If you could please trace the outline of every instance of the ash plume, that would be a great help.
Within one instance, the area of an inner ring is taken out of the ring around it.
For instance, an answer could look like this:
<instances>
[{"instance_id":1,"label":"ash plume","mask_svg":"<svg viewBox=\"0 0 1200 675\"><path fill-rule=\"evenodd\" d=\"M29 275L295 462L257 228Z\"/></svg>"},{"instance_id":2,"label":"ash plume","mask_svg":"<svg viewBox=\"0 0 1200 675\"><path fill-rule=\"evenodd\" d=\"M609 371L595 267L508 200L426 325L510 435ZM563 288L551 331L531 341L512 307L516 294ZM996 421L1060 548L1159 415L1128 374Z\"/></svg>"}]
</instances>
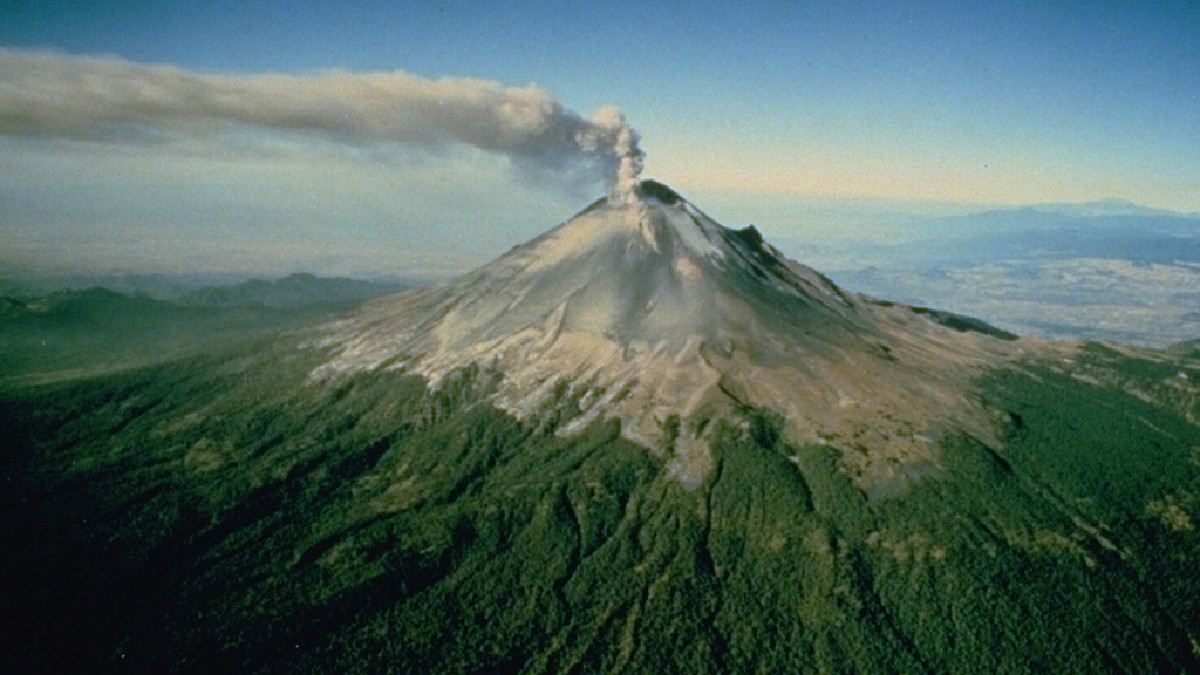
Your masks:
<instances>
[{"instance_id":1,"label":"ash plume","mask_svg":"<svg viewBox=\"0 0 1200 675\"><path fill-rule=\"evenodd\" d=\"M587 118L567 108L538 86L508 87L493 81L464 78L427 79L401 71L359 73L337 70L298 75L272 73L249 75L194 72L171 66L142 64L110 56L77 56L52 52L0 49L0 135L110 142L160 142L164 137L208 135L239 127L316 134L347 145L396 144L431 148L459 143L508 157L514 164L558 171L565 169L603 174L613 198L632 198L642 163L639 137L618 109L606 106Z\"/></svg>"}]
</instances>

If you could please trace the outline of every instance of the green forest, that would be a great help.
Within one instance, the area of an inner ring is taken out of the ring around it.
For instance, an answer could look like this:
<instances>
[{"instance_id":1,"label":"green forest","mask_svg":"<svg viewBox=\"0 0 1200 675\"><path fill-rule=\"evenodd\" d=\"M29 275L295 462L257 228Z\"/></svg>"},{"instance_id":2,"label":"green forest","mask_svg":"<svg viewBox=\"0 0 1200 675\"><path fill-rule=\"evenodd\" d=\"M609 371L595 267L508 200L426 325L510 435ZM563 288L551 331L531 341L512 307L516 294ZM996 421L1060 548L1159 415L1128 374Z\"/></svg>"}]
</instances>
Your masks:
<instances>
[{"instance_id":1,"label":"green forest","mask_svg":"<svg viewBox=\"0 0 1200 675\"><path fill-rule=\"evenodd\" d=\"M383 371L323 384L306 380L323 355L294 334L239 345L234 350L69 381L8 383L0 395L3 496L3 649L6 672L122 670L144 672L1200 672L1200 534L1200 433L1197 403L1170 385L1181 369L1175 361L1137 359L1100 346L1089 346L1074 364L1027 363L982 377L977 388L1005 430L1002 448L960 435L943 444L943 461L897 491L869 495L849 479L836 448L791 445L771 412L747 410L745 427L713 422L714 472L694 490L671 478L665 457L622 439L616 422L599 422L579 436L555 433L573 405L537 421L517 422L487 403L498 375L472 367L433 392L415 377Z\"/></svg>"}]
</instances>

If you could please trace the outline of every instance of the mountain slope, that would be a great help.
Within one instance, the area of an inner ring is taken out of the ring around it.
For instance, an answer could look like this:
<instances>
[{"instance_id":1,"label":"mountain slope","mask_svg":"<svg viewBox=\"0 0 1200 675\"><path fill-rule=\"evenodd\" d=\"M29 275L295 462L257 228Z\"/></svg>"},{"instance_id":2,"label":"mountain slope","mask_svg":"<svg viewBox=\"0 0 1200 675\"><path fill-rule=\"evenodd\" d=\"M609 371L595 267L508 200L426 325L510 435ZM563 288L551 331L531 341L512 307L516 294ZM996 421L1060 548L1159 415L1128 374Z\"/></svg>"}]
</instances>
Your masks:
<instances>
[{"instance_id":1,"label":"mountain slope","mask_svg":"<svg viewBox=\"0 0 1200 675\"><path fill-rule=\"evenodd\" d=\"M447 374L470 364L496 369L503 377L493 403L520 419L535 418L548 407L560 415L563 396L572 400L570 433L600 418L619 418L624 437L653 449L678 455L681 480L701 483L712 469L705 430L714 418L730 419L746 407L766 407L784 415L788 437L797 442L871 446L856 469L864 483L898 478L894 464L937 463L936 442L948 433L966 432L994 443L996 431L989 412L969 393L971 375L1020 353L1022 349L986 331L962 331L963 323L945 326L945 316L846 294L820 274L785 258L752 230L726 230L663 185L646 182L637 201L602 200L540 238L451 283L377 301L318 341L338 354L313 375L316 380L384 368L420 373L435 385Z\"/></svg>"},{"instance_id":2,"label":"mountain slope","mask_svg":"<svg viewBox=\"0 0 1200 675\"><path fill-rule=\"evenodd\" d=\"M881 303L842 292L812 271L780 257L751 231L727 231L660 186L643 185L645 211L604 203L462 280L377 301L339 322L227 352L89 380L0 389L1 500L0 637L7 671L105 669L145 672L1187 672L1200 670L1200 538L1199 363L1185 355L1096 344L1053 345L1010 339L960 317ZM882 438L908 423L910 436Z\"/></svg>"}]
</instances>

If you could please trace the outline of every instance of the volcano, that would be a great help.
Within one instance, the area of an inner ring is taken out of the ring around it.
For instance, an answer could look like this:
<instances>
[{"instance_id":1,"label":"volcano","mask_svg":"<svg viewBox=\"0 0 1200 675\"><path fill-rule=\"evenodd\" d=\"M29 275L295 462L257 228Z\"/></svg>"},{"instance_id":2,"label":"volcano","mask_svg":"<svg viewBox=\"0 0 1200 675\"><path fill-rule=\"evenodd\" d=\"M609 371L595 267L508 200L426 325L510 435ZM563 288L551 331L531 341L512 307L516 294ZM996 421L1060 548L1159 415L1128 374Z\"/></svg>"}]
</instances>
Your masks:
<instances>
[{"instance_id":1,"label":"volcano","mask_svg":"<svg viewBox=\"0 0 1200 675\"><path fill-rule=\"evenodd\" d=\"M953 317L847 294L819 273L784 257L752 227L736 231L721 226L665 185L644 180L634 200L601 199L564 224L450 284L382 300L339 325L318 343L337 355L313 374L319 380L379 369L417 372L433 385L470 364L496 373L501 381L492 403L518 419L569 418L558 432L569 435L602 418L618 419L625 438L676 459L672 466L685 483L697 486L707 478L713 466L708 440L714 419L737 420L748 409L768 409L782 415L790 440L859 449L851 466L862 485L904 479L904 466L936 466L938 440L961 431L996 443L996 434L986 410L969 393L972 374L1022 352L1003 332L977 321L973 331L951 328Z\"/></svg>"},{"instance_id":2,"label":"volcano","mask_svg":"<svg viewBox=\"0 0 1200 675\"><path fill-rule=\"evenodd\" d=\"M851 294L770 246L755 228L726 229L665 185L643 180L633 194L600 200L552 230L456 280L368 302L336 321L200 356L124 372L7 384L0 391L4 478L3 620L8 671L118 668L143 672L483 672L1200 671L1200 538L1194 524L1200 516L1200 364L1188 352L1023 339L968 317Z\"/></svg>"}]
</instances>

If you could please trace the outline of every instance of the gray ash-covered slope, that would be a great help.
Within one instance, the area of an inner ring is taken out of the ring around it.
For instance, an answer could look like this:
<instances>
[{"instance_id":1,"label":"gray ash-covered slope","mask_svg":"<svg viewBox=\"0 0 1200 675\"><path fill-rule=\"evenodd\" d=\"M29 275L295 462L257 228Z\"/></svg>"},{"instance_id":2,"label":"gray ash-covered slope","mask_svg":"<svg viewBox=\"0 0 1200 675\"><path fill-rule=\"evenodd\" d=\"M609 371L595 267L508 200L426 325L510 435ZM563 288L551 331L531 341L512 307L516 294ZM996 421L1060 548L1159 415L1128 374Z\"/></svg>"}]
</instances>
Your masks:
<instances>
[{"instance_id":1,"label":"gray ash-covered slope","mask_svg":"<svg viewBox=\"0 0 1200 675\"><path fill-rule=\"evenodd\" d=\"M0 655L3 672L1032 672L1200 672L1200 390L1194 350L1158 351L1109 345L1018 340L965 317L876 301L841 291L816 272L785 259L753 230L726 230L663 186L644 182L635 200L600 201L560 227L454 282L377 300L339 321L244 348L100 377L0 387Z\"/></svg>"},{"instance_id":2,"label":"gray ash-covered slope","mask_svg":"<svg viewBox=\"0 0 1200 675\"><path fill-rule=\"evenodd\" d=\"M436 387L443 377L470 364L497 371L502 378L492 403L519 419L535 421L547 411L571 417L561 431L567 435L603 418L619 418L624 437L660 452L672 452L680 479L696 485L707 477L713 465L707 442L714 419L735 419L747 408L767 408L783 416L790 440L872 450L854 455L853 470L864 484L901 473L906 464L937 464L937 443L946 436L964 433L995 442L995 423L971 390L970 379L981 370L1024 351L982 324L954 323L948 315L879 302L844 292L819 273L786 258L751 228L735 232L718 224L667 187L647 180L628 200L603 199L550 232L451 283L381 300L333 328L319 343L337 354L313 375L317 380L383 368L421 374Z\"/></svg>"}]
</instances>

